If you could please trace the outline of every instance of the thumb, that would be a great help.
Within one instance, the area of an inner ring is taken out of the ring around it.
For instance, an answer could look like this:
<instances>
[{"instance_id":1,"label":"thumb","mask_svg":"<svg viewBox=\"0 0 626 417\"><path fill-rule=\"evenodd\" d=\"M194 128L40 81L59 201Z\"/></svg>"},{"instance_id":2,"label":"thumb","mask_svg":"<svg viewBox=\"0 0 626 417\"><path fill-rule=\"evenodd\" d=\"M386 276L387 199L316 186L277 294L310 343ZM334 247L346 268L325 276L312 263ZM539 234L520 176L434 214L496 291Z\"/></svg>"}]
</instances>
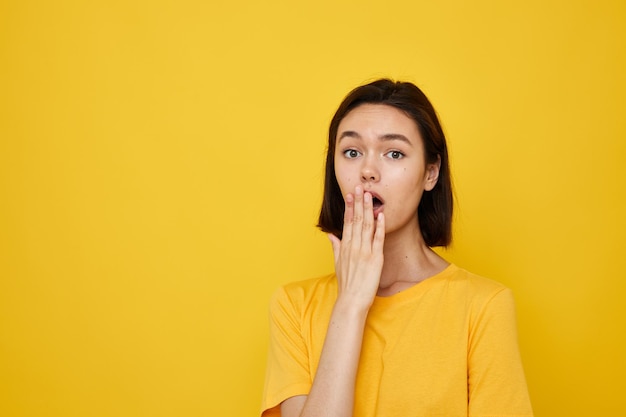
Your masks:
<instances>
[{"instance_id":1,"label":"thumb","mask_svg":"<svg viewBox=\"0 0 626 417\"><path fill-rule=\"evenodd\" d=\"M327 236L331 243L335 262L338 260L340 252L341 242L339 238L333 234L328 232Z\"/></svg>"}]
</instances>

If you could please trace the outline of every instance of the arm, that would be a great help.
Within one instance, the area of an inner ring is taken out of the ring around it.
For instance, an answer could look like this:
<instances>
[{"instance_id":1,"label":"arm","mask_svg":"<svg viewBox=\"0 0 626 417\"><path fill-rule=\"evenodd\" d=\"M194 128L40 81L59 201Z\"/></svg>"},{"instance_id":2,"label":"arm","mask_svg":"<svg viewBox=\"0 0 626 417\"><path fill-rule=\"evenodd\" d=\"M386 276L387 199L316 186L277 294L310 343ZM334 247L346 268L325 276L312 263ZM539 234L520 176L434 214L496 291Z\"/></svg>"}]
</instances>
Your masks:
<instances>
[{"instance_id":1,"label":"arm","mask_svg":"<svg viewBox=\"0 0 626 417\"><path fill-rule=\"evenodd\" d=\"M383 262L384 226L384 217L381 213L375 222L373 216L372 197L358 186L354 195L346 195L346 209L344 218L343 241L330 234L335 260L335 266L338 282L338 295L331 316L317 371L309 395L292 397L281 403L281 413L283 417L352 417L354 405L354 392L365 322L370 307L378 289Z\"/></svg>"}]
</instances>

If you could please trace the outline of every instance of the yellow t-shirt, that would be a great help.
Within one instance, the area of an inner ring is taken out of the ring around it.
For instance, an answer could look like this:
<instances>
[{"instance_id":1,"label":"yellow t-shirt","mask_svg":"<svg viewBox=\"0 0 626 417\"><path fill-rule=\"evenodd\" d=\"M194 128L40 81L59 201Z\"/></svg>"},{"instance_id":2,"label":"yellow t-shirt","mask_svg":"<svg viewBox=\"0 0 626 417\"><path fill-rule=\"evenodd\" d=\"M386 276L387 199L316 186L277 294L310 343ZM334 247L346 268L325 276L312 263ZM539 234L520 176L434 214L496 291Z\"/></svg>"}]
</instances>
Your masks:
<instances>
[{"instance_id":1,"label":"yellow t-shirt","mask_svg":"<svg viewBox=\"0 0 626 417\"><path fill-rule=\"evenodd\" d=\"M449 265L444 271L395 295L375 298L366 322L355 391L354 417L434 417L438 416L503 417L533 416L518 348L514 304L511 290L498 283L472 274L454 265ZM262 409L264 417L280 415L280 403L290 397L309 393L317 368L337 290L336 278L333 274L325 277L289 284L279 289L272 298L270 308L270 347Z\"/></svg>"}]
</instances>

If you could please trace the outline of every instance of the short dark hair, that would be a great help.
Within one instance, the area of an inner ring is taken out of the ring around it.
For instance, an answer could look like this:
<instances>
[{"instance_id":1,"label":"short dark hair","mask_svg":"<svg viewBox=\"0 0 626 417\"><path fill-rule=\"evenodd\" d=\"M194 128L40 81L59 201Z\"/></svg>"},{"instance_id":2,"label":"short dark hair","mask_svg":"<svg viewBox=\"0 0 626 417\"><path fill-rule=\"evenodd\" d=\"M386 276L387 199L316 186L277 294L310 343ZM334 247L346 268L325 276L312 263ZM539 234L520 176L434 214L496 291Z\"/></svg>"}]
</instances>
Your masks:
<instances>
[{"instance_id":1,"label":"short dark hair","mask_svg":"<svg viewBox=\"0 0 626 417\"><path fill-rule=\"evenodd\" d=\"M357 87L349 93L340 105L330 123L325 171L323 202L317 226L325 232L332 233L340 238L342 234L345 205L336 177L334 167L334 158L337 132L340 122L350 111L363 104L382 104L395 107L414 120L422 137L426 164L440 162L439 178L434 188L424 193L418 206L417 213L420 229L425 243L429 246L447 246L451 243L452 231L453 196L446 140L435 110L425 94L416 86L409 82L393 81L389 79L380 79L368 84Z\"/></svg>"}]
</instances>

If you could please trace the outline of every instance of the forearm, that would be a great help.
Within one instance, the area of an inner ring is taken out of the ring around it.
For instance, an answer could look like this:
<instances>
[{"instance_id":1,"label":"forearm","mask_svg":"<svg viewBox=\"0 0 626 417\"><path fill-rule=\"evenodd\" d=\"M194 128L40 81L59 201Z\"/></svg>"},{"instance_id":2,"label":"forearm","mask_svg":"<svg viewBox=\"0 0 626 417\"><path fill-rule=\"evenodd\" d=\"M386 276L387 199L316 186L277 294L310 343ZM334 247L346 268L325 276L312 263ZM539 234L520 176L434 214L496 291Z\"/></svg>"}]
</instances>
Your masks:
<instances>
[{"instance_id":1,"label":"forearm","mask_svg":"<svg viewBox=\"0 0 626 417\"><path fill-rule=\"evenodd\" d=\"M354 392L365 323L368 309L355 307L349 303L342 300L338 300L333 310L315 378L310 392L305 402L301 417L352 417L354 405Z\"/></svg>"}]
</instances>

